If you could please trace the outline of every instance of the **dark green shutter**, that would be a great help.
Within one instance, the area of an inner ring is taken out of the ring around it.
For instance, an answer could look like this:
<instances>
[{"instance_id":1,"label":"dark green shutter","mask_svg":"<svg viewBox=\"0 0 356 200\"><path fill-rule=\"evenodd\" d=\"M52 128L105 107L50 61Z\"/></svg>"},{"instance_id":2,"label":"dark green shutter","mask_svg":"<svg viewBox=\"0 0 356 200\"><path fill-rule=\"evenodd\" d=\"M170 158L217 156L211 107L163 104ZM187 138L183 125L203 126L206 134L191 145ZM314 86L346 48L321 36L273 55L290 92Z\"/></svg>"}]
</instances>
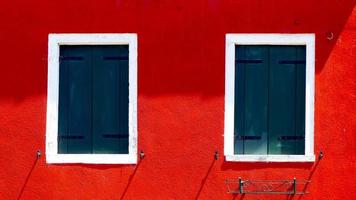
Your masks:
<instances>
[{"instance_id":1,"label":"dark green shutter","mask_svg":"<svg viewBox=\"0 0 356 200\"><path fill-rule=\"evenodd\" d=\"M91 106L91 98L92 94L91 87L92 80L91 79L91 48L84 46L62 46L60 49L60 63L59 108L59 138L58 153L91 153L91 145L92 141L91 126L92 121L91 118L92 111Z\"/></svg>"},{"instance_id":2,"label":"dark green shutter","mask_svg":"<svg viewBox=\"0 0 356 200\"><path fill-rule=\"evenodd\" d=\"M93 101L93 149L94 153L128 153L128 90L128 46L101 46L94 48L94 62Z\"/></svg>"},{"instance_id":3,"label":"dark green shutter","mask_svg":"<svg viewBox=\"0 0 356 200\"><path fill-rule=\"evenodd\" d=\"M60 46L60 73L59 96L59 128L58 153L120 153L124 154L128 153L128 97L129 93L128 82L128 46L124 45L108 46L110 45L94 46Z\"/></svg>"},{"instance_id":4,"label":"dark green shutter","mask_svg":"<svg viewBox=\"0 0 356 200\"><path fill-rule=\"evenodd\" d=\"M289 139L295 135L295 105L296 71L295 64L288 62L296 60L296 52L295 47L291 46L284 47L276 46L272 46L270 49L270 70L269 93L269 154L294 154L295 140Z\"/></svg>"},{"instance_id":5,"label":"dark green shutter","mask_svg":"<svg viewBox=\"0 0 356 200\"><path fill-rule=\"evenodd\" d=\"M305 130L305 69L305 46L270 46L270 70L269 121L269 154L304 154Z\"/></svg>"},{"instance_id":6,"label":"dark green shutter","mask_svg":"<svg viewBox=\"0 0 356 200\"><path fill-rule=\"evenodd\" d=\"M237 91L235 109L236 116L235 121L235 127L238 134L236 147L239 143L243 143L244 154L267 154L267 116L268 94L268 48L265 46L237 46L237 55L236 60L237 66L235 83ZM241 56L238 55L242 52ZM239 104L241 101L242 105Z\"/></svg>"},{"instance_id":7,"label":"dark green shutter","mask_svg":"<svg viewBox=\"0 0 356 200\"><path fill-rule=\"evenodd\" d=\"M235 132L234 139L234 153L237 154L244 154L244 146L245 124L245 64L242 62L238 62L238 60L244 60L245 58L245 46L238 46L235 51L235 99L234 106L235 104L234 117L234 134Z\"/></svg>"}]
</instances>

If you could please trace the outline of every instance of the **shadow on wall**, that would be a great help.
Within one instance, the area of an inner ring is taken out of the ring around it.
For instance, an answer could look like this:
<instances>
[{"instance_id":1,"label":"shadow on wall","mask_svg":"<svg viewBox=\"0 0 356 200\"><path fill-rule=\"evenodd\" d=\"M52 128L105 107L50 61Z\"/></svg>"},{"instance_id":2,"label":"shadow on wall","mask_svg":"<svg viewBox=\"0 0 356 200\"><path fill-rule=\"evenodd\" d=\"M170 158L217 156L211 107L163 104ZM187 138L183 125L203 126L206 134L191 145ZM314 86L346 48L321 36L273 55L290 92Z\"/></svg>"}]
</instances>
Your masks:
<instances>
[{"instance_id":1,"label":"shadow on wall","mask_svg":"<svg viewBox=\"0 0 356 200\"><path fill-rule=\"evenodd\" d=\"M50 165L57 166L66 166L64 167L73 166L80 166L82 167L95 169L99 170L103 170L117 168L127 169L131 171L132 169L133 171L129 176L128 182L127 183L120 197L120 200L124 199L136 174L143 160L143 158L140 159L139 158L137 164L128 165L128 164L123 165L123 164L118 165L116 164L72 164L52 164ZM27 184L25 184L21 191L21 193L26 185ZM26 180L26 182L28 181L29 177L29 175ZM33 168L32 168L30 173L32 172Z\"/></svg>"},{"instance_id":2,"label":"shadow on wall","mask_svg":"<svg viewBox=\"0 0 356 200\"><path fill-rule=\"evenodd\" d=\"M215 162L216 162L217 158L216 156L218 155L215 155L207 171L207 172L201 181L201 184L199 189L195 198L195 200L198 200L203 189L206 182L211 171L213 167Z\"/></svg>"},{"instance_id":3,"label":"shadow on wall","mask_svg":"<svg viewBox=\"0 0 356 200\"><path fill-rule=\"evenodd\" d=\"M152 8L145 10L138 17L136 12L126 13L125 18L134 20L119 20L112 24L112 19L121 18L122 12L117 12L118 8L114 6L107 8L108 15L97 15L97 7L93 4L82 4L79 0L77 5L82 7L81 11L88 11L88 14L77 12L75 5L70 7L79 14L73 18L72 12L66 12L66 8L46 6L47 2L41 2L41 10L33 18L24 16L32 14L30 9L24 7L10 6L2 11L3 20L10 16L12 20L2 23L1 44L0 50L2 57L2 63L0 71L0 102L5 101L20 103L32 97L40 97L40 106L45 106L47 89L47 39L48 33L72 32L122 32L127 26L130 32L138 32L138 80L139 95L157 96L162 95L199 95L203 97L224 96L225 48L225 33L316 33L316 74L321 72L354 6L354 1L343 2L344 6L337 6L333 3L316 1L310 1L311 7L305 8L309 1L302 2L298 1L285 4L283 0L278 0L272 4L282 11L281 15L277 15L270 11L258 12L272 7L267 1L257 3L250 1L217 1L213 11L208 2L201 7L188 2L177 11L168 9ZM252 169L274 168L309 169L311 178L316 168L310 163L228 163L224 162L220 168L224 170L248 171ZM136 175L140 161L135 168L131 166L103 165L82 165L85 167L104 170L110 168L131 168L133 171L120 199L125 197ZM34 147L40 142L44 148L44 109L39 112L29 113L27 123L31 123L30 117L43 120L41 134L36 135L32 138ZM19 191L17 198L21 198L32 173L36 166L36 159L29 168L27 176L23 177L24 183ZM214 165L214 161L208 167L207 173L202 175L202 181L196 196L198 198ZM21 115L22 110L14 110L12 104L8 109L7 115ZM128 8L136 8L133 1L128 1ZM29 128L20 124L20 128L26 133ZM11 163L4 163L2 167L12 167ZM193 9L194 16L189 14L189 9ZM88 23L86 16L93 16ZM201 11L204 15L196 15L197 11ZM29 106L21 109L34 109ZM219 104L220 108L223 111L223 104ZM291 13L284 17L280 16L287 13ZM244 199L243 195L235 198ZM280 20L282 23L272 23ZM223 120L216 122L222 124ZM9 138L10 143L14 138Z\"/></svg>"},{"instance_id":4,"label":"shadow on wall","mask_svg":"<svg viewBox=\"0 0 356 200\"><path fill-rule=\"evenodd\" d=\"M115 18L120 18L122 12L117 12L118 7L108 7L107 12L113 15L91 15L90 23L86 23L87 19L85 14L76 17L76 20L65 20L72 16L60 8L61 12L53 11L51 6L43 3L43 11L54 12L47 16L45 12L36 14L36 24L26 22L27 18L14 19L2 24L4 32L1 33L1 44L2 64L0 76L0 98L21 101L30 96L46 95L47 67L47 39L48 33L83 32L103 32L118 33L123 31L124 27L130 27L128 32L134 32L138 33L139 94L152 95L179 94L183 95L192 93L204 96L224 95L225 33L316 33L316 73L320 73L348 18L354 6L354 1L345 1L341 7L341 2L317 2L311 1L299 2L291 2L277 1L272 5L268 2L236 1L206 2L202 4L190 4L182 2L180 6L164 2L159 6L131 4L126 6L135 10L143 10L137 17L137 12L129 12L128 16L132 21L121 20L114 24L106 17ZM81 11L97 13L95 4L85 4ZM281 11L279 15L271 14L275 12L267 11L273 8ZM11 15L12 9L6 9L1 15ZM46 19L56 14L55 21L49 23ZM21 10L16 10L17 16L21 17ZM203 14L196 16L197 11ZM25 26L22 30L17 27ZM32 26L26 28L27 23ZM10 40L15 36L17 40ZM80 20L84 23L76 23Z\"/></svg>"},{"instance_id":5,"label":"shadow on wall","mask_svg":"<svg viewBox=\"0 0 356 200\"><path fill-rule=\"evenodd\" d=\"M310 171L309 176L305 179L308 180L312 180L312 178L316 170L317 169L322 158L320 156L315 163L313 167ZM311 182L307 182L304 186L302 190L303 192L307 192L308 186L309 186ZM299 195L298 200L302 199L303 195Z\"/></svg>"},{"instance_id":6,"label":"shadow on wall","mask_svg":"<svg viewBox=\"0 0 356 200\"><path fill-rule=\"evenodd\" d=\"M26 187L29 180L33 171L34 171L36 165L41 156L41 152L37 151L36 157L34 161L24 182L17 197L17 200L20 200Z\"/></svg>"},{"instance_id":7,"label":"shadow on wall","mask_svg":"<svg viewBox=\"0 0 356 200\"><path fill-rule=\"evenodd\" d=\"M140 164L141 164L142 160L140 159L137 164L134 171L133 172L130 176L127 184L120 198L120 200L123 200L133 180L133 178L134 178L138 168L139 168Z\"/></svg>"},{"instance_id":8,"label":"shadow on wall","mask_svg":"<svg viewBox=\"0 0 356 200\"><path fill-rule=\"evenodd\" d=\"M227 10L222 16L210 16L209 7L205 8L206 15L202 17L203 24L197 32L191 31L196 29L178 24L174 24L177 28L178 36L173 33L165 35L166 42L154 37L150 38L150 35L143 30L143 36L139 48L139 61L144 67L139 68L139 92L148 95L173 94L197 94L204 97L224 95L225 51L225 33L316 33L316 74L321 72L353 8L353 4L350 0L349 6L345 6L343 10L334 11L330 3L322 3L314 7L316 9L308 8L300 2L296 3L289 2L284 8L281 2L274 2L274 6L280 7L281 14L275 16L265 12L271 2L260 2L256 5L253 1L229 1L231 2L217 3L213 5ZM160 48L155 51L151 49L153 41L158 41ZM157 31L161 30L166 31L165 29L157 27ZM329 13L335 13L332 17ZM313 2L308 2L307 4L313 4ZM332 11L327 13L326 9ZM284 12L288 9L288 13ZM262 13L257 15L254 13Z\"/></svg>"}]
</instances>

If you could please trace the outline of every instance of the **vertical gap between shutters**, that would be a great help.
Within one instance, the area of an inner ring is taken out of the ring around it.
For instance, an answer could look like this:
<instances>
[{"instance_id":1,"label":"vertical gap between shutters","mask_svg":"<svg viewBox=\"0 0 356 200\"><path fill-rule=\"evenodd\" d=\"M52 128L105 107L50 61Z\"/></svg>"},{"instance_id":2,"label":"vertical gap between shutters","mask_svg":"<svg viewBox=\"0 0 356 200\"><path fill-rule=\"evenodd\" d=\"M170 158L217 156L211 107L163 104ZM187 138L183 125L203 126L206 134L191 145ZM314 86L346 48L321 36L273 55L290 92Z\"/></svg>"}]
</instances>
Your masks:
<instances>
[{"instance_id":1,"label":"vertical gap between shutters","mask_svg":"<svg viewBox=\"0 0 356 200\"><path fill-rule=\"evenodd\" d=\"M93 68L94 68L93 64L94 58L93 49L94 49L91 45L90 48L90 65L89 65L91 73L90 72L91 76L90 87L91 95L91 111L90 115L91 115L90 119L91 119L90 125L90 129L91 141L90 139L91 145L91 154L95 153L94 152L93 147L93 137L94 139L93 132L93 117L94 115L93 110L94 112L93 105L94 107L93 98L93 88L94 74L93 76L94 71Z\"/></svg>"},{"instance_id":2,"label":"vertical gap between shutters","mask_svg":"<svg viewBox=\"0 0 356 200\"><path fill-rule=\"evenodd\" d=\"M266 154L268 155L269 153L269 131L270 133L269 128L270 121L269 112L270 112L269 107L269 102L270 94L269 96L270 80L270 48L269 46L265 46L267 47L267 62L266 60L267 69L268 73L267 71L267 115L266 113L267 119L267 150Z\"/></svg>"},{"instance_id":3,"label":"vertical gap between shutters","mask_svg":"<svg viewBox=\"0 0 356 200\"><path fill-rule=\"evenodd\" d=\"M70 92L69 75L69 69L66 65L66 76L67 88L66 92L69 93L65 96L68 98L66 102L66 116L67 114L66 118L67 122L66 123L66 134L64 135L68 136L69 130L69 124L68 126L69 122L68 123L69 119L69 104ZM69 150L68 139L64 140L66 141L66 152L67 154Z\"/></svg>"},{"instance_id":4,"label":"vertical gap between shutters","mask_svg":"<svg viewBox=\"0 0 356 200\"><path fill-rule=\"evenodd\" d=\"M295 94L294 99L294 113L295 117L294 124L294 135L296 139L297 133L297 101L297 89L298 85L297 76L298 72L297 74L298 66L296 62L294 65L295 70L294 73L295 77L295 81L294 94ZM295 60L298 60L298 46L295 46ZM296 143L297 145L297 140L294 140L294 154L298 153L297 152L297 150Z\"/></svg>"},{"instance_id":5,"label":"vertical gap between shutters","mask_svg":"<svg viewBox=\"0 0 356 200\"><path fill-rule=\"evenodd\" d=\"M119 60L117 64L118 64L116 71L117 70L118 81L117 79L118 89L118 91L117 91L119 95L118 99L119 103L117 107L118 114L117 117L117 129L116 129L119 135L123 134L122 133L122 127L120 122L122 121L121 116L122 115L118 113L121 113L122 109L122 99L120 93L121 95L122 85L121 87L122 79L122 70L120 70L120 66L122 65L122 60ZM122 142L119 138L117 144L118 145L118 149L120 149L120 146ZM122 55L122 50L123 49L119 48L118 55L119 57L121 53Z\"/></svg>"},{"instance_id":6,"label":"vertical gap between shutters","mask_svg":"<svg viewBox=\"0 0 356 200\"><path fill-rule=\"evenodd\" d=\"M243 146L242 151L243 149L243 156L245 153L245 141L246 127L245 115L246 113L246 63L243 63L244 83L244 88L243 86L244 91L243 91L244 93L243 98L244 98L243 115L243 126L242 131L243 129L242 137L243 135L242 139L243 138L242 142ZM244 53L243 57L246 58L246 49L247 48L243 47L243 55Z\"/></svg>"}]
</instances>

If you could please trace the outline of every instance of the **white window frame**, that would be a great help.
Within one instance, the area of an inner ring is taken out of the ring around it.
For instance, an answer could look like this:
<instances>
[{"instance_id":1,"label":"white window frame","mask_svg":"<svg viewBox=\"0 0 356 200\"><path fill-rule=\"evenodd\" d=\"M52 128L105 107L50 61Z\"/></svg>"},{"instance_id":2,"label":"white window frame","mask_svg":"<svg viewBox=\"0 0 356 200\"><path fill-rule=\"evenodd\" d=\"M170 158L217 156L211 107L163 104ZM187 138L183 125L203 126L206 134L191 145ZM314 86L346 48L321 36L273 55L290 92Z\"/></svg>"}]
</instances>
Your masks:
<instances>
[{"instance_id":1,"label":"white window frame","mask_svg":"<svg viewBox=\"0 0 356 200\"><path fill-rule=\"evenodd\" d=\"M227 161L254 162L315 162L314 147L314 98L315 60L315 34L226 34L225 75L225 109L224 132L224 153ZM306 45L306 80L305 113L305 155L244 155L234 154L234 100L235 96L234 92L235 82L235 45Z\"/></svg>"},{"instance_id":2,"label":"white window frame","mask_svg":"<svg viewBox=\"0 0 356 200\"><path fill-rule=\"evenodd\" d=\"M100 164L133 164L137 163L137 35L133 33L125 34L49 34L48 39L48 74L47 97L46 142L46 159L47 163L77 163ZM59 65L60 45L129 45L129 120L129 143L128 154L58 154L58 113L59 91Z\"/></svg>"}]
</instances>

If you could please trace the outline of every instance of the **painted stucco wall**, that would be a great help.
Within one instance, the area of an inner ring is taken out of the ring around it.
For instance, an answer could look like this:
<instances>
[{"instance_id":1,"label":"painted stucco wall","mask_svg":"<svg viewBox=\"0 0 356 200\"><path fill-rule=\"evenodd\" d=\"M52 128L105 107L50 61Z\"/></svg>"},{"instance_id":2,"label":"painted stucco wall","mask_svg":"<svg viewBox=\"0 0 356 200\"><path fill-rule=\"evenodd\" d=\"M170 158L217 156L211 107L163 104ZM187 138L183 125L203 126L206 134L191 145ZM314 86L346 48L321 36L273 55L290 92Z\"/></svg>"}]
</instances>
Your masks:
<instances>
[{"instance_id":1,"label":"painted stucco wall","mask_svg":"<svg viewBox=\"0 0 356 200\"><path fill-rule=\"evenodd\" d=\"M229 0L225 1L211 0L188 1L184 0L137 1L133 0L101 1L95 0L27 1L13 0L0 3L0 152L0 199L195 199L345 199L356 199L355 179L356 175L356 68L356 8L353 0L311 0L289 1ZM138 148L145 151L146 157L136 165L83 165L77 164L47 165L43 156L36 162L36 150L45 151L45 131L47 72L47 37L49 33L121 33L132 32L138 34ZM223 153L225 38L225 33L316 33L315 136L315 152L324 151L325 157L316 163L229 163L224 161ZM258 196L254 195L236 196L226 193L225 179L240 176L247 179L308 179L312 181L306 189L311 193L303 196ZM220 158L214 162L214 151L219 150ZM330 31L335 35L332 40L325 39Z\"/></svg>"}]
</instances>

